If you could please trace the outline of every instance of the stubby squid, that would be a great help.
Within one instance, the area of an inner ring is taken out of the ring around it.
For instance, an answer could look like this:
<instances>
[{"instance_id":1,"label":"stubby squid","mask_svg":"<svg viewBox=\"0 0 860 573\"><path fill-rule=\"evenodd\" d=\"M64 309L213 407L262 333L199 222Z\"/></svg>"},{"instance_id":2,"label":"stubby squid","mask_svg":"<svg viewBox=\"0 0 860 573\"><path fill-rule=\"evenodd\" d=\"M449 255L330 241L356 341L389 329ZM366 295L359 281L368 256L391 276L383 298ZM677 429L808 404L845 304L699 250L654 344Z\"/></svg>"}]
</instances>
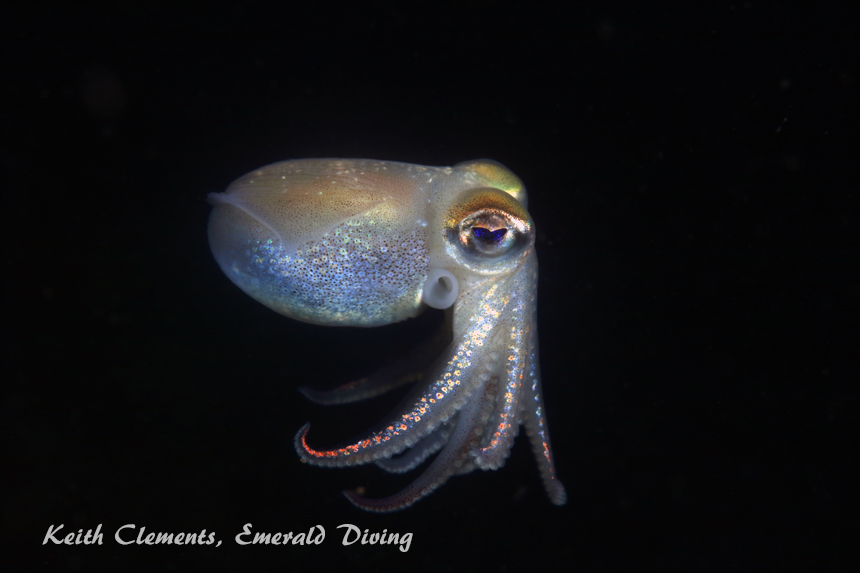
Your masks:
<instances>
[{"instance_id":1,"label":"stubby squid","mask_svg":"<svg viewBox=\"0 0 860 573\"><path fill-rule=\"evenodd\" d=\"M277 312L298 320L322 325L371 327L393 323L416 315L426 306L447 309L447 335L441 344L429 345L424 351L371 377L325 392L303 389L306 397L321 404L355 402L416 380L410 373L424 371L399 410L365 439L330 450L315 449L308 438L309 423L299 430L294 442L300 458L311 465L338 467L375 463L386 471L400 473L415 468L435 452L439 454L413 483L390 497L372 500L352 491L343 492L353 504L365 510L383 512L406 508L438 488L452 476L478 469L495 470L504 465L521 424L526 428L549 499L558 506L566 502L566 491L556 475L541 388L536 321L537 264L534 225L526 209L527 196L521 180L501 164L487 160L468 161L451 167L430 167L387 161L348 159L307 159L276 162L235 180L224 193L209 195L212 210L208 232L212 252L225 274L246 293Z\"/></svg>"}]
</instances>

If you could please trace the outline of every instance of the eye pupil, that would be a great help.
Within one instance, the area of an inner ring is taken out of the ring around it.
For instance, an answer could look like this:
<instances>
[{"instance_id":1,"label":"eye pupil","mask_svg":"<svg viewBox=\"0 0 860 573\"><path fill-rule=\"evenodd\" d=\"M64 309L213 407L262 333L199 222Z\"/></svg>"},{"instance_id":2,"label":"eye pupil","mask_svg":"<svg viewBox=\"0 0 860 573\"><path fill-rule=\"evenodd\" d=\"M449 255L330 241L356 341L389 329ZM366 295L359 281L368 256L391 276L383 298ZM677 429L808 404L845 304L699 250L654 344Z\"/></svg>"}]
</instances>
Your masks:
<instances>
[{"instance_id":1,"label":"eye pupil","mask_svg":"<svg viewBox=\"0 0 860 573\"><path fill-rule=\"evenodd\" d=\"M507 232L507 228L503 228L493 231L480 227L473 227L472 232L475 237L483 242L491 244L492 243L497 243L501 241Z\"/></svg>"}]
</instances>

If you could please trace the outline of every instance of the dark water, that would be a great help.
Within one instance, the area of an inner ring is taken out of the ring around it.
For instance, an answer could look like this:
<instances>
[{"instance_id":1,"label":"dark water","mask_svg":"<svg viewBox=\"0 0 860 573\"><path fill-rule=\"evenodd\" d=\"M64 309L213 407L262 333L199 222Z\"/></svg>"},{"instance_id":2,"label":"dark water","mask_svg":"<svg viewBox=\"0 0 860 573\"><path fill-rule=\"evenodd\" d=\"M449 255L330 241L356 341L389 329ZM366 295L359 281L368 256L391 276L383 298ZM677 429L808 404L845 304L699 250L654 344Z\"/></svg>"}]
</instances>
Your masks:
<instances>
[{"instance_id":1,"label":"dark water","mask_svg":"<svg viewBox=\"0 0 860 573\"><path fill-rule=\"evenodd\" d=\"M2 528L4 570L314 570L523 571L528 570L645 571L846 571L857 565L858 504L856 499L858 367L858 195L856 26L842 2L800 8L758 3L670 8L584 2L565 9L483 2L460 9L435 4L338 8L296 3L126 3L91 9L48 2L2 8L3 323L2 420L6 442ZM381 497L410 481L372 468L332 470L303 466L292 448L293 433L309 420L320 443L331 446L375 424L398 397L330 409L308 404L295 390L301 383L328 387L371 372L421 342L441 320L439 313L373 331L316 327L285 320L242 294L222 275L207 249L205 196L259 165L293 157L373 157L439 166L482 157L500 160L525 181L538 234L541 351L547 408L559 472L571 499L562 509L548 503L523 436L503 470L460 476L406 512L380 516L356 511L338 492L358 485ZM223 545L120 546L113 533L127 523L150 532L214 534ZM285 547L238 546L234 539L249 522L255 531L299 533L319 524L327 531L323 544ZM341 545L341 525L413 535L408 553L388 545ZM103 546L42 546L48 528L61 524L63 534L102 526Z\"/></svg>"}]
</instances>

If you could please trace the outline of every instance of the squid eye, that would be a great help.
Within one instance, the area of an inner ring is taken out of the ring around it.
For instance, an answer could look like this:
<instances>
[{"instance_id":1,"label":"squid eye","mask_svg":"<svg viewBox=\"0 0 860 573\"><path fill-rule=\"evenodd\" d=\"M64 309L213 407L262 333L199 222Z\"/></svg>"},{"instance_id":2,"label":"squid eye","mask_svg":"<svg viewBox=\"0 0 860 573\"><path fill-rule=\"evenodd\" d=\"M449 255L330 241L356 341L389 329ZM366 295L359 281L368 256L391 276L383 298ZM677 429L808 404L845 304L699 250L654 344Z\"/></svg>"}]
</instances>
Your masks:
<instances>
[{"instance_id":1,"label":"squid eye","mask_svg":"<svg viewBox=\"0 0 860 573\"><path fill-rule=\"evenodd\" d=\"M494 258L507 254L518 244L524 241L522 223L508 213L492 208L485 208L469 215L460 222L458 236L461 247L467 254L484 258Z\"/></svg>"},{"instance_id":2,"label":"squid eye","mask_svg":"<svg viewBox=\"0 0 860 573\"><path fill-rule=\"evenodd\" d=\"M479 189L470 191L456 203L450 213L448 232L449 244L458 252L455 256L470 268L484 272L501 272L506 265L498 266L498 264L516 257L532 244L534 239L534 231L529 215L518 201L507 193L493 189Z\"/></svg>"},{"instance_id":3,"label":"squid eye","mask_svg":"<svg viewBox=\"0 0 860 573\"><path fill-rule=\"evenodd\" d=\"M491 244L500 242L507 232L507 229L500 229L493 231L480 227L473 227L472 231L474 236L487 244Z\"/></svg>"}]
</instances>

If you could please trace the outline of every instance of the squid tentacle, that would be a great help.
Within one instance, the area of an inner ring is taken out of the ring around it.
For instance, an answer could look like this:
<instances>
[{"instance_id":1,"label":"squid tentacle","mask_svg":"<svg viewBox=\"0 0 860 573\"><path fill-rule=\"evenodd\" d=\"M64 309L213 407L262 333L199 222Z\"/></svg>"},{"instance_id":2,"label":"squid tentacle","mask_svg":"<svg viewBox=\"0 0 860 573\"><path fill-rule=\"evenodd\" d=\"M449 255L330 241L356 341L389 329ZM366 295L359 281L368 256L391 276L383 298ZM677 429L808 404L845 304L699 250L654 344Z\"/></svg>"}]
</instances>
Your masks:
<instances>
[{"instance_id":1,"label":"squid tentacle","mask_svg":"<svg viewBox=\"0 0 860 573\"><path fill-rule=\"evenodd\" d=\"M376 465L387 472L392 473L405 473L417 467L429 457L443 448L450 437L452 430L452 422L440 426L420 441L413 447L399 457L386 459L381 459L376 461Z\"/></svg>"},{"instance_id":2,"label":"squid tentacle","mask_svg":"<svg viewBox=\"0 0 860 573\"><path fill-rule=\"evenodd\" d=\"M452 321L452 309L445 312L445 321L435 335L404 357L383 368L370 376L351 381L331 390L319 390L303 385L297 389L310 401L322 405L339 405L361 401L382 395L399 387L422 380L439 356L452 341L451 325Z\"/></svg>"},{"instance_id":3,"label":"squid tentacle","mask_svg":"<svg viewBox=\"0 0 860 573\"><path fill-rule=\"evenodd\" d=\"M492 394L495 390L494 384L487 384L488 393L484 388L477 388L478 396L469 401L459 412L454 430L446 445L426 470L408 486L399 492L389 497L378 499L365 498L354 491L343 491L349 501L361 509L380 513L397 511L409 507L441 486L465 464L469 463L473 449L478 445L480 437L475 431L481 417L492 405Z\"/></svg>"},{"instance_id":4,"label":"squid tentacle","mask_svg":"<svg viewBox=\"0 0 860 573\"><path fill-rule=\"evenodd\" d=\"M454 378L446 371L436 382L419 394L417 399L400 414L394 417L382 430L372 433L369 437L339 448L328 450L316 450L307 443L308 423L296 435L295 444L297 451L303 462L318 466L335 467L365 464L400 453L430 433L440 425L446 422L468 403L476 388L489 377L489 373L484 373L464 379Z\"/></svg>"},{"instance_id":5,"label":"squid tentacle","mask_svg":"<svg viewBox=\"0 0 860 573\"><path fill-rule=\"evenodd\" d=\"M520 293L511 305L513 321L507 342L505 382L500 389L500 394L494 418L488 429L492 432L486 445L476 452L475 464L483 470L495 470L502 467L508 457L520 427L524 372L529 357L527 351L535 315L526 309L534 307L534 285L536 277L532 276L530 282L531 292Z\"/></svg>"},{"instance_id":6,"label":"squid tentacle","mask_svg":"<svg viewBox=\"0 0 860 573\"><path fill-rule=\"evenodd\" d=\"M534 453L545 490L552 503L560 506L565 504L567 500L567 494L563 485L556 475L556 470L552 451L541 389L541 383L538 359L538 345L536 333L535 334L529 357L529 366L526 377L525 394L528 402L525 407L525 413L523 422Z\"/></svg>"},{"instance_id":7,"label":"squid tentacle","mask_svg":"<svg viewBox=\"0 0 860 573\"><path fill-rule=\"evenodd\" d=\"M511 298L497 296L498 286L494 284L484 291L479 311L469 319L469 324L449 353L449 358L437 368L435 381L423 388L417 388L414 400L380 430L361 440L339 448L328 450L316 450L307 443L308 424L300 429L295 438L296 449L303 462L326 467L340 467L365 464L400 453L447 421L469 402L477 388L501 370L499 363L502 357L496 352L488 352L482 347L498 348L500 334L497 327Z\"/></svg>"}]
</instances>

